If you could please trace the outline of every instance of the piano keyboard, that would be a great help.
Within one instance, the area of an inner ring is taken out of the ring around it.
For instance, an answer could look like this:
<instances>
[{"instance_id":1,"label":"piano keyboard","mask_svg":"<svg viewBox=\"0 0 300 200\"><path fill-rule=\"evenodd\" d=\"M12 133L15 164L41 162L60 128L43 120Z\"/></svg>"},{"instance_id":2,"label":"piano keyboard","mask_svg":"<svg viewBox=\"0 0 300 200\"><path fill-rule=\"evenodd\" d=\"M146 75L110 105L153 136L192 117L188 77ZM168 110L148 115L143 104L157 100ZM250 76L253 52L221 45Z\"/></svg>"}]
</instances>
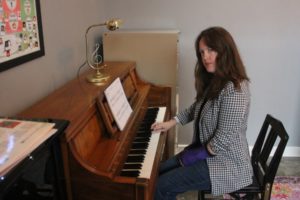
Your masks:
<instances>
[{"instance_id":1,"label":"piano keyboard","mask_svg":"<svg viewBox=\"0 0 300 200\"><path fill-rule=\"evenodd\" d=\"M166 111L166 107L159 107L157 108L148 108L144 119L141 124L139 128L136 136L132 144L131 149L128 155L127 159L121 172L121 176L137 177L144 178L150 178L152 167L155 157L156 151L160 136L160 132L151 131L151 125L155 122L163 122Z\"/></svg>"}]
</instances>

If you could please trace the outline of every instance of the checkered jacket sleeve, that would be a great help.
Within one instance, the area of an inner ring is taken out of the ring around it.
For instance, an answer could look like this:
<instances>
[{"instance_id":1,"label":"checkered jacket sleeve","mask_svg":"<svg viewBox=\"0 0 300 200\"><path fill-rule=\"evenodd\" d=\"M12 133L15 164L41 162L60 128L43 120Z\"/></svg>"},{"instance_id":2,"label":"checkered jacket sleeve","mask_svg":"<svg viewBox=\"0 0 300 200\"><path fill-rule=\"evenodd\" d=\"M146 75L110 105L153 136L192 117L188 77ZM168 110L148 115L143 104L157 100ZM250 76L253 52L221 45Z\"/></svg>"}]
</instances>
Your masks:
<instances>
[{"instance_id":1,"label":"checkered jacket sleeve","mask_svg":"<svg viewBox=\"0 0 300 200\"><path fill-rule=\"evenodd\" d=\"M177 115L177 117L181 125L184 125L194 120L195 112L196 102L194 103L188 108L180 112L181 113Z\"/></svg>"}]
</instances>

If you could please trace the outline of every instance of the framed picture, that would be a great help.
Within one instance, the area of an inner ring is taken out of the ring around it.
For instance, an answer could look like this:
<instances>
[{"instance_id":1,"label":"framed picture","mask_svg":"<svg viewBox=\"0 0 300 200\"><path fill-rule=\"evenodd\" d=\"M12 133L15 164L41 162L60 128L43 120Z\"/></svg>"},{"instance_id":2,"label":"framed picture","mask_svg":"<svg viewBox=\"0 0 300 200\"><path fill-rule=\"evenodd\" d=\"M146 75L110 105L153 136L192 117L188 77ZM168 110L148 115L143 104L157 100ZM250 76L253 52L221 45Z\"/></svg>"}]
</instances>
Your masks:
<instances>
[{"instance_id":1,"label":"framed picture","mask_svg":"<svg viewBox=\"0 0 300 200\"><path fill-rule=\"evenodd\" d=\"M40 0L0 0L0 72L4 71L28 61L44 55L44 45L42 29L42 25L40 9Z\"/></svg>"}]
</instances>

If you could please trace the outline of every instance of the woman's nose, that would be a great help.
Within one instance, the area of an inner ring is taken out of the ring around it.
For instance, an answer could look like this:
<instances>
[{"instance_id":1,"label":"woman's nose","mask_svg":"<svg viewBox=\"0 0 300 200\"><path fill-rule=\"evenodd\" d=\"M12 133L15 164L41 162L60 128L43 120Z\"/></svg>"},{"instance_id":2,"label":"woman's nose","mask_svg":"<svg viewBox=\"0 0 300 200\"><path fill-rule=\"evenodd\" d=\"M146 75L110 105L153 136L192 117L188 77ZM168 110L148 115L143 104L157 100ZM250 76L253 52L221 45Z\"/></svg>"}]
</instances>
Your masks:
<instances>
[{"instance_id":1,"label":"woman's nose","mask_svg":"<svg viewBox=\"0 0 300 200\"><path fill-rule=\"evenodd\" d=\"M202 54L204 60L208 59L209 56L207 52L203 52L203 56Z\"/></svg>"}]
</instances>

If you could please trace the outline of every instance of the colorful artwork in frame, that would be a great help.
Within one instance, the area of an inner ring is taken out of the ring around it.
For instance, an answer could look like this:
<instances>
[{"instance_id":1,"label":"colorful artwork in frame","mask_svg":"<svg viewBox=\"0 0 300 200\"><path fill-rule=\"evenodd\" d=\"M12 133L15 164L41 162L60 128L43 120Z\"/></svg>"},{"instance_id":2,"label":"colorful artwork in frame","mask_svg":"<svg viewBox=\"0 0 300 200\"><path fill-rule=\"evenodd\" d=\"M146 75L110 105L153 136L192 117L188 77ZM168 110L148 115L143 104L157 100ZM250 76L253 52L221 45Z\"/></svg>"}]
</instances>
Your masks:
<instances>
[{"instance_id":1,"label":"colorful artwork in frame","mask_svg":"<svg viewBox=\"0 0 300 200\"><path fill-rule=\"evenodd\" d=\"M40 0L0 0L0 72L11 68L36 58L44 55L44 48L42 28L42 24L40 10Z\"/></svg>"}]
</instances>

